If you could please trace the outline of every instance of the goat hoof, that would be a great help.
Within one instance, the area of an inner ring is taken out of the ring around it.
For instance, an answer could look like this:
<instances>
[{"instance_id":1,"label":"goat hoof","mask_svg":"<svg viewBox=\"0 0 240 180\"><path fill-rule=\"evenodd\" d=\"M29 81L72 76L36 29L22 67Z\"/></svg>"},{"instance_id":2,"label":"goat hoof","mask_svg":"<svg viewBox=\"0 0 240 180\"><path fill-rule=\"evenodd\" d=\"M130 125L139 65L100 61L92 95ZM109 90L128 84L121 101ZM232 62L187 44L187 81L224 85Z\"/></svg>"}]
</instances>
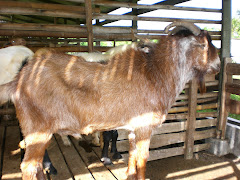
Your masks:
<instances>
[{"instance_id":1,"label":"goat hoof","mask_svg":"<svg viewBox=\"0 0 240 180\"><path fill-rule=\"evenodd\" d=\"M113 164L111 160L109 159L111 158L103 157L102 156L101 161L102 161L104 165L112 165Z\"/></svg>"},{"instance_id":2,"label":"goat hoof","mask_svg":"<svg viewBox=\"0 0 240 180\"><path fill-rule=\"evenodd\" d=\"M57 171L55 167L50 163L43 163L44 170L46 171L50 174L57 175Z\"/></svg>"},{"instance_id":3,"label":"goat hoof","mask_svg":"<svg viewBox=\"0 0 240 180\"><path fill-rule=\"evenodd\" d=\"M57 171L54 166L50 166L49 174L56 175L57 175Z\"/></svg>"},{"instance_id":4,"label":"goat hoof","mask_svg":"<svg viewBox=\"0 0 240 180\"><path fill-rule=\"evenodd\" d=\"M122 157L120 153L119 152L115 152L113 156L111 157L114 159L121 159Z\"/></svg>"}]
</instances>

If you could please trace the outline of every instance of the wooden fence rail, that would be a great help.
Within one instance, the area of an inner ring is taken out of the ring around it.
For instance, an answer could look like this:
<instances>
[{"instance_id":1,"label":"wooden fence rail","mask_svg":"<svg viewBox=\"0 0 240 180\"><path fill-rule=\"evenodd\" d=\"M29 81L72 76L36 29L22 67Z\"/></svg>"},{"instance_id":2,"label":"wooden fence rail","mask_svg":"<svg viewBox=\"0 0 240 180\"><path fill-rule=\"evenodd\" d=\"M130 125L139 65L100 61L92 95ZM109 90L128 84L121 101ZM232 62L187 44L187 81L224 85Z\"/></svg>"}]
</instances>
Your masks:
<instances>
[{"instance_id":1,"label":"wooden fence rail","mask_svg":"<svg viewBox=\"0 0 240 180\"><path fill-rule=\"evenodd\" d=\"M101 13L103 14L97 14L92 17L95 19L99 19L116 20L130 20L147 21L153 21L170 22L177 21L181 21L184 19L176 18L171 18L153 17L145 17L130 15L113 15L105 14ZM221 24L221 21L216 20L212 20L194 19L185 19L183 20L187 22L198 23L206 23L217 24Z\"/></svg>"},{"instance_id":2,"label":"wooden fence rail","mask_svg":"<svg viewBox=\"0 0 240 180\"><path fill-rule=\"evenodd\" d=\"M107 1L103 0L105 1L98 1L92 2L96 5L102 6L117 7L133 8L140 9L145 9L150 10L148 9L155 10L161 9L170 10L176 10L193 11L197 11L210 12L214 12L221 13L221 9L217 9L201 8L183 7L168 5L138 5L134 3L119 2Z\"/></svg>"}]
</instances>

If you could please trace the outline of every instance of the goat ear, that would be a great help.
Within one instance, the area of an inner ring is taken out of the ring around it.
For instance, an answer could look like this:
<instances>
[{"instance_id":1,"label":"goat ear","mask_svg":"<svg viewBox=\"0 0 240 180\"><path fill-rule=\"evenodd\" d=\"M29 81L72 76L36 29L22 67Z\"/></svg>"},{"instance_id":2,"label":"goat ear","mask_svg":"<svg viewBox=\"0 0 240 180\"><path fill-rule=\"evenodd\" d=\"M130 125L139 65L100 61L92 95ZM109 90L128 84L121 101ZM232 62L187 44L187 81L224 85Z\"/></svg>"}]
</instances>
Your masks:
<instances>
[{"instance_id":1,"label":"goat ear","mask_svg":"<svg viewBox=\"0 0 240 180\"><path fill-rule=\"evenodd\" d=\"M203 74L198 77L199 90L201 94L206 93L206 89L204 75Z\"/></svg>"}]
</instances>

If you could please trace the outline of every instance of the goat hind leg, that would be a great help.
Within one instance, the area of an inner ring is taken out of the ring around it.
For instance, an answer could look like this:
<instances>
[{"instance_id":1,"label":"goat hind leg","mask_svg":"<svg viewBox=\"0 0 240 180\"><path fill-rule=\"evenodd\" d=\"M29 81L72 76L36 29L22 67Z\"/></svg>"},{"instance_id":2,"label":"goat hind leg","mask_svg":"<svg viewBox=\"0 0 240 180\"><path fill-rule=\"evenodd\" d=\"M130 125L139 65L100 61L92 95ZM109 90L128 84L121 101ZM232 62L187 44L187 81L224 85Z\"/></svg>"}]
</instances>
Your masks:
<instances>
[{"instance_id":1,"label":"goat hind leg","mask_svg":"<svg viewBox=\"0 0 240 180\"><path fill-rule=\"evenodd\" d=\"M44 170L49 172L49 174L57 175L57 171L55 167L53 165L48 154L47 150L45 150L45 152L43 160L43 166Z\"/></svg>"},{"instance_id":2,"label":"goat hind leg","mask_svg":"<svg viewBox=\"0 0 240 180\"><path fill-rule=\"evenodd\" d=\"M108 152L110 140L112 139L112 135L111 131L104 131L103 133L103 137L104 145L102 151L102 156L101 160L104 164L105 165L111 165L112 163L109 157L108 156Z\"/></svg>"},{"instance_id":3,"label":"goat hind leg","mask_svg":"<svg viewBox=\"0 0 240 180\"><path fill-rule=\"evenodd\" d=\"M67 135L61 135L61 139L62 139L64 145L67 146L71 146L71 142L68 137Z\"/></svg>"},{"instance_id":4,"label":"goat hind leg","mask_svg":"<svg viewBox=\"0 0 240 180\"><path fill-rule=\"evenodd\" d=\"M45 151L46 148L52 136L51 134L37 133L33 133L28 135L25 137L26 146L26 150L23 161L21 164L22 175L22 179L25 180L30 180L28 179L35 180L45 180L45 176L43 172L42 161L43 163L43 158Z\"/></svg>"},{"instance_id":5,"label":"goat hind leg","mask_svg":"<svg viewBox=\"0 0 240 180\"><path fill-rule=\"evenodd\" d=\"M96 132L92 134L93 140L92 138L92 143L90 143L94 146L100 146L100 137L99 139L100 133L98 132Z\"/></svg>"}]
</instances>

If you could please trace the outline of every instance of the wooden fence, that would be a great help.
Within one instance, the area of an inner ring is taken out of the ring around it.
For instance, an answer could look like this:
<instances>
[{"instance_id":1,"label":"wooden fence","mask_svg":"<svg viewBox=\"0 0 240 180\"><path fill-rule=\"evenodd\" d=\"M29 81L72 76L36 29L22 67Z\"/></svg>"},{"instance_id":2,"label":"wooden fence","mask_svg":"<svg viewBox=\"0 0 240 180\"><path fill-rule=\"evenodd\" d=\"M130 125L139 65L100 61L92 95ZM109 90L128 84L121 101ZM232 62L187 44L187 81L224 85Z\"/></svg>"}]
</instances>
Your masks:
<instances>
[{"instance_id":1,"label":"wooden fence","mask_svg":"<svg viewBox=\"0 0 240 180\"><path fill-rule=\"evenodd\" d=\"M220 106L220 111L218 129L219 133L218 138L225 139L225 135L227 118L229 113L236 114L240 114L240 101L234 100L230 98L231 94L240 95L240 82L239 77L234 79L234 75L240 75L240 64L232 63L232 59L230 58L226 58L222 60L224 61L224 63L222 89L221 99L222 99Z\"/></svg>"}]
</instances>

